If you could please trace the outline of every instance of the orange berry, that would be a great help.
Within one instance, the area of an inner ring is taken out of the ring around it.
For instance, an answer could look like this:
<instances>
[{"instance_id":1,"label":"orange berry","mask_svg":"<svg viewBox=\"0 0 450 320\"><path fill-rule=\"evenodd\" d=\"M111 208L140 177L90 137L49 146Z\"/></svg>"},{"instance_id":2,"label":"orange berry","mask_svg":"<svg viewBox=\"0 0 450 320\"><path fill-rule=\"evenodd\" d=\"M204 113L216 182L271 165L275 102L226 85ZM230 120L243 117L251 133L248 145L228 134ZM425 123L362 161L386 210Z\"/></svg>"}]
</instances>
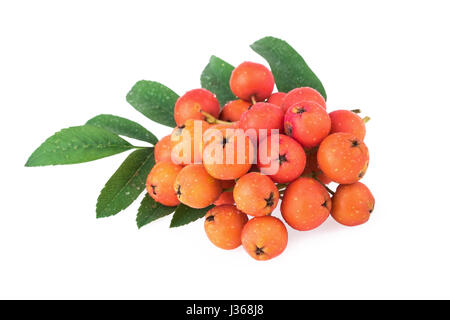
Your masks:
<instances>
[{"instance_id":1,"label":"orange berry","mask_svg":"<svg viewBox=\"0 0 450 320\"><path fill-rule=\"evenodd\" d=\"M326 176L320 169L318 165L317 158L317 148L313 148L305 151L306 155L306 164L305 168L303 172L303 175L307 176L309 175L319 180L324 184L329 184L332 180Z\"/></svg>"},{"instance_id":2,"label":"orange berry","mask_svg":"<svg viewBox=\"0 0 450 320\"><path fill-rule=\"evenodd\" d=\"M155 201L160 203L166 206L175 206L179 204L179 201L176 194L173 189L173 185L179 172L181 171L182 167L167 161L163 161L155 164L147 178L146 185L147 190L149 194Z\"/></svg>"},{"instance_id":3,"label":"orange berry","mask_svg":"<svg viewBox=\"0 0 450 320\"><path fill-rule=\"evenodd\" d=\"M256 217L250 220L244 227L241 238L243 247L251 257L257 260L269 260L281 254L287 246L288 240L288 233L286 228L282 221L277 218L270 216L264 216L262 217Z\"/></svg>"},{"instance_id":4,"label":"orange berry","mask_svg":"<svg viewBox=\"0 0 450 320\"><path fill-rule=\"evenodd\" d=\"M241 245L241 234L245 224L248 222L248 217L234 206L232 205L222 205L213 208L206 213L204 225L205 231L210 241L219 248L227 250L235 249Z\"/></svg>"},{"instance_id":5,"label":"orange berry","mask_svg":"<svg viewBox=\"0 0 450 320\"><path fill-rule=\"evenodd\" d=\"M230 88L235 95L241 99L248 101L253 97L258 101L263 101L269 97L270 97L274 87L274 78L271 71L263 65L261 64L250 62L244 62L234 69L230 78Z\"/></svg>"},{"instance_id":6,"label":"orange berry","mask_svg":"<svg viewBox=\"0 0 450 320\"><path fill-rule=\"evenodd\" d=\"M331 213L332 217L338 222L347 226L354 226L362 224L368 221L374 208L375 200L369 189L362 182L355 182L357 183L346 185L339 185L332 199L332 204L333 202Z\"/></svg>"},{"instance_id":7,"label":"orange berry","mask_svg":"<svg viewBox=\"0 0 450 320\"><path fill-rule=\"evenodd\" d=\"M204 166L208 173L216 179L225 180L232 180L241 177L249 171L252 165L254 157L254 147L249 137L245 135L243 131L227 126L214 126L205 132L204 137L204 147L203 158Z\"/></svg>"},{"instance_id":8,"label":"orange berry","mask_svg":"<svg viewBox=\"0 0 450 320\"><path fill-rule=\"evenodd\" d=\"M217 200L213 203L215 206L226 205L234 205L235 203L232 191L225 191L223 192L222 192Z\"/></svg>"},{"instance_id":9,"label":"orange berry","mask_svg":"<svg viewBox=\"0 0 450 320\"><path fill-rule=\"evenodd\" d=\"M351 111L345 110L338 110L330 113L329 114L331 121L331 128L330 133L343 132L350 133L356 136L359 140L363 141L366 133L365 123L357 114Z\"/></svg>"},{"instance_id":10,"label":"orange berry","mask_svg":"<svg viewBox=\"0 0 450 320\"><path fill-rule=\"evenodd\" d=\"M179 201L188 206L194 208L203 208L210 205L220 196L222 189L219 181L210 176L202 165L191 164L181 169L181 170L177 176L174 184L172 187L174 189Z\"/></svg>"},{"instance_id":11,"label":"orange berry","mask_svg":"<svg viewBox=\"0 0 450 320\"><path fill-rule=\"evenodd\" d=\"M287 94L283 92L276 92L278 93L273 93L269 98L267 102L273 104L277 105L281 107L282 107L284 100Z\"/></svg>"},{"instance_id":12,"label":"orange berry","mask_svg":"<svg viewBox=\"0 0 450 320\"><path fill-rule=\"evenodd\" d=\"M195 89L190 91L189 91L179 98L178 99L175 105L174 112L174 116L177 126L182 126L186 121L190 119L195 120L205 120L205 116L199 111L204 111L208 113L217 118L219 115L220 109L220 105L217 99L214 94L209 91L205 89Z\"/></svg>"},{"instance_id":13,"label":"orange berry","mask_svg":"<svg viewBox=\"0 0 450 320\"><path fill-rule=\"evenodd\" d=\"M326 101L318 91L312 88L308 87L299 87L301 88L296 88L287 93L283 101L282 106L283 110L286 112L291 106L300 102L311 101L316 103L326 109Z\"/></svg>"},{"instance_id":14,"label":"orange berry","mask_svg":"<svg viewBox=\"0 0 450 320\"><path fill-rule=\"evenodd\" d=\"M172 159L175 163L184 165L197 163L197 164L202 162L203 143L202 134L211 126L206 121L190 119L183 125L174 128L171 137Z\"/></svg>"},{"instance_id":15,"label":"orange berry","mask_svg":"<svg viewBox=\"0 0 450 320\"><path fill-rule=\"evenodd\" d=\"M249 132L246 130L254 129L258 139L263 139L273 132L270 130L277 129L279 134L283 132L284 111L278 106L273 104L260 102L253 105L249 110L242 114L241 119L239 123L239 127L245 131L250 136ZM263 135L262 131L260 132L261 129L267 129L267 134Z\"/></svg>"},{"instance_id":16,"label":"orange berry","mask_svg":"<svg viewBox=\"0 0 450 320\"><path fill-rule=\"evenodd\" d=\"M287 188L284 194L281 206L281 212L284 219L292 228L302 231L307 231L318 227L328 218L331 207L331 199L326 189L318 182L312 178L306 178L302 177L291 183Z\"/></svg>"},{"instance_id":17,"label":"orange berry","mask_svg":"<svg viewBox=\"0 0 450 320\"><path fill-rule=\"evenodd\" d=\"M340 184L348 184L355 183L363 177L367 169L369 162L369 152L367 146L362 141L352 134L348 133L335 133L328 136L320 145L317 156L319 167L331 180Z\"/></svg>"},{"instance_id":18,"label":"orange berry","mask_svg":"<svg viewBox=\"0 0 450 320\"><path fill-rule=\"evenodd\" d=\"M160 162L165 161L171 162L171 150L172 152L171 145L171 135L166 136L156 143L154 150L155 161L156 163Z\"/></svg>"},{"instance_id":19,"label":"orange berry","mask_svg":"<svg viewBox=\"0 0 450 320\"><path fill-rule=\"evenodd\" d=\"M247 111L250 107L252 103L239 99L238 100L234 100L227 103L223 108L220 114L220 120L233 122L241 120L240 119L242 114Z\"/></svg>"},{"instance_id":20,"label":"orange berry","mask_svg":"<svg viewBox=\"0 0 450 320\"><path fill-rule=\"evenodd\" d=\"M235 185L233 192L234 199L238 209L252 216L263 216L268 215L276 208L279 198L279 193L277 188L273 181L269 177L256 172L251 172L240 178Z\"/></svg>"},{"instance_id":21,"label":"orange berry","mask_svg":"<svg viewBox=\"0 0 450 320\"><path fill-rule=\"evenodd\" d=\"M286 135L290 136L299 142L303 147L308 148L318 145L329 133L331 126L331 120L324 108L314 102L302 102L292 105L287 111L284 118L284 126Z\"/></svg>"},{"instance_id":22,"label":"orange berry","mask_svg":"<svg viewBox=\"0 0 450 320\"><path fill-rule=\"evenodd\" d=\"M258 167L261 171L261 173L266 174L274 181L278 183L287 183L293 181L301 175L305 167L306 161L306 155L301 145L293 139L285 135L280 134L278 135L272 135L260 143L258 155ZM278 150L273 146L273 142L278 143Z\"/></svg>"}]
</instances>

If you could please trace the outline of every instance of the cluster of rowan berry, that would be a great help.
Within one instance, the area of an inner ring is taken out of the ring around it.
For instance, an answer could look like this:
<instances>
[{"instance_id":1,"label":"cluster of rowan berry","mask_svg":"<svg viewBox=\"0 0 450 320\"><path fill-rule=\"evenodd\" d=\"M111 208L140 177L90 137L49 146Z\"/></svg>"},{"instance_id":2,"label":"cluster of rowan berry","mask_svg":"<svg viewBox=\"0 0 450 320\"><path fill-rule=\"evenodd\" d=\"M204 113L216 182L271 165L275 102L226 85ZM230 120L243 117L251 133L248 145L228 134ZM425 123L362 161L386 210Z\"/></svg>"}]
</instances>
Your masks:
<instances>
[{"instance_id":1,"label":"cluster of rowan berry","mask_svg":"<svg viewBox=\"0 0 450 320\"><path fill-rule=\"evenodd\" d=\"M155 147L155 165L148 176L147 191L155 201L167 206L174 206L181 203L193 208L204 208L214 205L206 214L204 223L206 234L213 244L223 249L234 249L242 245L251 256L258 260L268 260L281 254L287 246L288 233L283 221L271 215L281 198L281 213L285 222L295 230L305 231L317 228L331 215L338 222L349 227L365 223L374 209L374 199L368 188L358 181L365 175L369 161L369 153L364 141L366 131L365 122L355 111L339 110L327 113L325 100L318 91L309 87L299 87L287 93L279 92L273 94L274 78L270 70L261 64L245 62L233 70L230 80L230 89L239 99L227 103L222 110L214 94L204 89L191 90L179 98L175 105L174 115L177 126L170 135L162 139ZM334 192L326 186L332 181L340 184ZM219 154L226 161L216 161ZM195 133L196 128L201 131L200 136Z\"/></svg>"}]
</instances>

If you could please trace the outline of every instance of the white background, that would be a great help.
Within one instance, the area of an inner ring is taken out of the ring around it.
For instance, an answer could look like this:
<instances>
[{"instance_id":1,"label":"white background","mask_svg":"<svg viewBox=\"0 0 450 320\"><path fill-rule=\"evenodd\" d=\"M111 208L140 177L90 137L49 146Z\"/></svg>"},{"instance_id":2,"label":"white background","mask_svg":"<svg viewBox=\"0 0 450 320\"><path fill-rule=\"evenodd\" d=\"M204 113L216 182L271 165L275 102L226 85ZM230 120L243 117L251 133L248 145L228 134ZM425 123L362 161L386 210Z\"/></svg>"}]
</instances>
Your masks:
<instances>
[{"instance_id":1,"label":"white background","mask_svg":"<svg viewBox=\"0 0 450 320\"><path fill-rule=\"evenodd\" d=\"M450 217L448 189L449 173L449 99L450 50L448 36L450 26L448 1L229 1L2 1L0 5L0 95L2 144L0 175L0 298L204 298L266 299L273 298L450 298ZM217 249L207 239L200 221L183 228L169 229L169 217L138 230L134 222L139 201L113 218L97 220L95 216L96 197L105 183L127 154L79 165L35 168L24 168L27 157L50 135L62 128L82 124L92 116L102 113L121 115L140 122L161 138L171 130L151 122L126 103L125 95L136 81L143 79L160 81L180 94L199 85L199 76L212 53L235 65L247 60L265 63L248 45L267 34L283 38L301 53L327 88L329 109L360 108L371 117L366 141L371 153L371 163L364 181L376 197L375 210L369 223L357 228L345 228L330 219L317 230L302 233L289 229L289 246L281 256L268 262L255 262L240 248L231 252Z\"/></svg>"}]
</instances>

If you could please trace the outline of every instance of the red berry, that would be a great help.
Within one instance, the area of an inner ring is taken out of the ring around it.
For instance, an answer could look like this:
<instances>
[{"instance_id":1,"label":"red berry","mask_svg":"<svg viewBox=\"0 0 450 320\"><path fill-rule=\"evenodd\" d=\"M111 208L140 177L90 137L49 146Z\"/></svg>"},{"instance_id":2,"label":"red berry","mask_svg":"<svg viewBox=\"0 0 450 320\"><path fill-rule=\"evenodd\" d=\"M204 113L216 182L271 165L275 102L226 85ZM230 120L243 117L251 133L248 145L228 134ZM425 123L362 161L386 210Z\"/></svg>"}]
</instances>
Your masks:
<instances>
[{"instance_id":1,"label":"red berry","mask_svg":"<svg viewBox=\"0 0 450 320\"><path fill-rule=\"evenodd\" d=\"M277 105L281 107L282 107L284 100L287 94L283 92L278 92L273 94L272 94L269 98L267 102L273 104Z\"/></svg>"},{"instance_id":2,"label":"red berry","mask_svg":"<svg viewBox=\"0 0 450 320\"><path fill-rule=\"evenodd\" d=\"M311 230L319 226L328 218L331 207L331 200L327 191L319 182L312 178L304 178L302 177L291 183L287 188L284 194L281 206L281 212L284 219L291 227L297 230L304 231Z\"/></svg>"},{"instance_id":3,"label":"red berry","mask_svg":"<svg viewBox=\"0 0 450 320\"><path fill-rule=\"evenodd\" d=\"M226 125L217 125L212 127L205 132L203 137L204 143L203 164L208 173L216 179L225 180L231 180L241 177L249 171L254 161L254 147L252 142L249 137L245 135L243 131Z\"/></svg>"},{"instance_id":4,"label":"red berry","mask_svg":"<svg viewBox=\"0 0 450 320\"><path fill-rule=\"evenodd\" d=\"M171 135L167 135L169 136L166 136L156 143L154 150L155 161L156 163L160 162L165 161L171 162L171 153L172 149L171 144Z\"/></svg>"},{"instance_id":5,"label":"red berry","mask_svg":"<svg viewBox=\"0 0 450 320\"><path fill-rule=\"evenodd\" d=\"M266 174L274 181L278 183L286 183L291 182L298 178L302 173L305 167L306 159L305 153L301 145L293 139L285 135L279 134L281 135L273 135L262 141L259 146L258 159L258 167L261 171L261 173ZM273 142L278 143L278 151L274 146Z\"/></svg>"},{"instance_id":6,"label":"red berry","mask_svg":"<svg viewBox=\"0 0 450 320\"><path fill-rule=\"evenodd\" d=\"M220 114L220 120L233 122L241 120L240 119L242 114L248 110L252 103L239 99L238 100L234 100L227 103L223 108Z\"/></svg>"},{"instance_id":7,"label":"red berry","mask_svg":"<svg viewBox=\"0 0 450 320\"><path fill-rule=\"evenodd\" d=\"M347 133L335 133L328 136L320 145L317 155L318 164L323 173L333 181L342 184L348 184L355 183L363 177L367 169L369 162L369 153L366 145L354 135Z\"/></svg>"},{"instance_id":8,"label":"red berry","mask_svg":"<svg viewBox=\"0 0 450 320\"><path fill-rule=\"evenodd\" d=\"M186 165L188 164L201 163L202 161L203 143L202 138L203 134L210 126L210 124L202 120L195 120L189 119L182 126L175 127L171 135L171 141L172 159L174 163Z\"/></svg>"},{"instance_id":9,"label":"red berry","mask_svg":"<svg viewBox=\"0 0 450 320\"><path fill-rule=\"evenodd\" d=\"M256 103L247 111L242 115L239 123L239 127L245 131L250 137L250 133L246 131L250 129L255 129L255 134L259 136L257 137L264 138L272 133L271 130L274 129L278 130L278 133L282 133L283 129L284 113L280 107L272 104L266 103ZM267 134L263 134L263 132L259 129L267 129Z\"/></svg>"},{"instance_id":10,"label":"red berry","mask_svg":"<svg viewBox=\"0 0 450 320\"><path fill-rule=\"evenodd\" d=\"M279 193L277 188L273 181L268 177L259 173L253 172L247 174L239 179L236 184L233 191L233 195L238 209L249 215L256 216L261 216L268 215L276 208L279 198Z\"/></svg>"},{"instance_id":11,"label":"red berry","mask_svg":"<svg viewBox=\"0 0 450 320\"><path fill-rule=\"evenodd\" d=\"M178 174L182 169L182 167L171 162L162 161L154 165L150 173L147 178L146 186L148 193L155 201L160 203L166 206L175 206L179 204L179 201L177 197L176 193L173 189L174 183Z\"/></svg>"},{"instance_id":12,"label":"red berry","mask_svg":"<svg viewBox=\"0 0 450 320\"><path fill-rule=\"evenodd\" d=\"M241 245L241 234L244 227L248 220L248 216L241 212L233 205L224 205L215 207L208 211L205 217L204 228L209 239L213 244L222 249L229 250L237 248Z\"/></svg>"},{"instance_id":13,"label":"red berry","mask_svg":"<svg viewBox=\"0 0 450 320\"><path fill-rule=\"evenodd\" d=\"M235 203L232 191L225 191L223 192L222 192L218 199L213 203L215 206L226 205L234 205Z\"/></svg>"},{"instance_id":14,"label":"red berry","mask_svg":"<svg viewBox=\"0 0 450 320\"><path fill-rule=\"evenodd\" d=\"M274 79L270 70L261 64L250 62L244 62L234 69L230 78L230 88L235 95L241 99L249 101L253 98L257 101L263 101L271 96L274 86Z\"/></svg>"},{"instance_id":15,"label":"red berry","mask_svg":"<svg viewBox=\"0 0 450 320\"><path fill-rule=\"evenodd\" d=\"M180 171L176 177L175 183L172 187L180 202L192 208L204 208L210 205L218 199L222 191L222 188L219 181L210 176L202 165L191 164L186 166L182 169Z\"/></svg>"},{"instance_id":16,"label":"red berry","mask_svg":"<svg viewBox=\"0 0 450 320\"><path fill-rule=\"evenodd\" d=\"M303 147L308 148L318 145L329 133L331 125L331 120L324 108L314 102L306 101L292 105L285 114L284 125L285 133L301 143Z\"/></svg>"},{"instance_id":17,"label":"red berry","mask_svg":"<svg viewBox=\"0 0 450 320\"><path fill-rule=\"evenodd\" d=\"M318 165L317 158L317 148L313 148L315 149L310 149L305 151L306 155L306 164L305 168L303 172L303 175L313 177L319 180L324 184L329 184L332 180L326 176L320 169Z\"/></svg>"},{"instance_id":18,"label":"red berry","mask_svg":"<svg viewBox=\"0 0 450 320\"><path fill-rule=\"evenodd\" d=\"M175 105L174 112L174 116L177 126L183 126L187 120L205 120L205 116L199 111L204 111L208 113L217 118L219 115L220 109L220 105L217 99L214 94L209 91L205 89L194 89L186 93L178 99Z\"/></svg>"},{"instance_id":19,"label":"red berry","mask_svg":"<svg viewBox=\"0 0 450 320\"><path fill-rule=\"evenodd\" d=\"M356 183L347 185L339 185L332 199L333 204L331 214L336 221L347 226L354 226L362 224L368 221L374 208L375 200L369 189L361 181Z\"/></svg>"},{"instance_id":20,"label":"red berry","mask_svg":"<svg viewBox=\"0 0 450 320\"><path fill-rule=\"evenodd\" d=\"M325 100L318 91L312 88L308 87L299 87L301 88L296 88L287 93L284 99L282 106L283 110L286 112L291 106L300 102L309 101L315 102L321 106L326 110L326 102Z\"/></svg>"},{"instance_id":21,"label":"red berry","mask_svg":"<svg viewBox=\"0 0 450 320\"><path fill-rule=\"evenodd\" d=\"M331 128L330 133L343 132L354 134L358 139L363 140L365 136L366 132L365 124L363 120L355 113L351 111L345 110L339 110L329 113L331 121Z\"/></svg>"},{"instance_id":22,"label":"red berry","mask_svg":"<svg viewBox=\"0 0 450 320\"><path fill-rule=\"evenodd\" d=\"M244 227L241 238L243 247L251 257L257 260L269 260L281 254L287 246L288 240L288 233L286 228L282 221L277 218L270 216L265 216L263 217L257 217L250 220Z\"/></svg>"}]
</instances>

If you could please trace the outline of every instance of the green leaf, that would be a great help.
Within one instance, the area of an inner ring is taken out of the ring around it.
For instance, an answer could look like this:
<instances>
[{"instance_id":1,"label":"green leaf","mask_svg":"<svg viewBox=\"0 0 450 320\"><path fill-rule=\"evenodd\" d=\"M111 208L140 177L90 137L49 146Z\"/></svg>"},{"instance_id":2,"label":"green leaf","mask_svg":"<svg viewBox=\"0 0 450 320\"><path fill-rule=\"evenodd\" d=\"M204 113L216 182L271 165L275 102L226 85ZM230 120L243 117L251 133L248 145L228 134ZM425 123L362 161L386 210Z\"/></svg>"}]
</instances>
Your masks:
<instances>
[{"instance_id":1,"label":"green leaf","mask_svg":"<svg viewBox=\"0 0 450 320\"><path fill-rule=\"evenodd\" d=\"M86 124L92 125L98 127L108 130L118 135L124 136L135 139L148 142L154 145L158 142L158 139L149 131L139 124L133 121L117 116L106 114L101 114L89 120Z\"/></svg>"},{"instance_id":2,"label":"green leaf","mask_svg":"<svg viewBox=\"0 0 450 320\"><path fill-rule=\"evenodd\" d=\"M96 212L98 218L106 217L114 215L126 208L145 190L146 179L154 164L154 148L145 148L132 152L108 181L98 197Z\"/></svg>"},{"instance_id":3,"label":"green leaf","mask_svg":"<svg viewBox=\"0 0 450 320\"><path fill-rule=\"evenodd\" d=\"M174 106L179 96L169 88L157 82L142 80L135 84L126 97L127 101L137 110L150 119L161 124L171 127L175 127L176 125L174 118Z\"/></svg>"},{"instance_id":4,"label":"green leaf","mask_svg":"<svg viewBox=\"0 0 450 320\"><path fill-rule=\"evenodd\" d=\"M214 205L201 209L195 209L187 206L183 204L180 204L176 209L171 221L170 228L172 228L182 226L188 224L201 218L205 216L208 211L214 207Z\"/></svg>"},{"instance_id":5,"label":"green leaf","mask_svg":"<svg viewBox=\"0 0 450 320\"><path fill-rule=\"evenodd\" d=\"M71 127L56 133L45 141L39 148L37 148L29 158L25 166L29 167L34 166L73 164L86 162L95 160L123 152L134 148L132 145L115 134L107 130L89 125Z\"/></svg>"},{"instance_id":6,"label":"green leaf","mask_svg":"<svg viewBox=\"0 0 450 320\"><path fill-rule=\"evenodd\" d=\"M157 202L152 198L147 193L142 201L140 206L138 212L136 220L138 228L140 228L147 224L172 213L175 211L176 207L171 207L165 206Z\"/></svg>"},{"instance_id":7,"label":"green leaf","mask_svg":"<svg viewBox=\"0 0 450 320\"><path fill-rule=\"evenodd\" d=\"M252 49L267 60L273 73L278 90L282 92L288 92L295 88L305 86L311 87L319 91L326 100L326 92L321 82L318 78L308 66L302 57L286 42L280 39L272 37L266 37L257 41L251 45Z\"/></svg>"},{"instance_id":8,"label":"green leaf","mask_svg":"<svg viewBox=\"0 0 450 320\"><path fill-rule=\"evenodd\" d=\"M234 67L221 59L215 56L211 56L210 60L208 64L203 71L201 75L201 86L206 89L214 93L222 106L229 101L237 99L237 97L231 91L229 83L230 77Z\"/></svg>"}]
</instances>

